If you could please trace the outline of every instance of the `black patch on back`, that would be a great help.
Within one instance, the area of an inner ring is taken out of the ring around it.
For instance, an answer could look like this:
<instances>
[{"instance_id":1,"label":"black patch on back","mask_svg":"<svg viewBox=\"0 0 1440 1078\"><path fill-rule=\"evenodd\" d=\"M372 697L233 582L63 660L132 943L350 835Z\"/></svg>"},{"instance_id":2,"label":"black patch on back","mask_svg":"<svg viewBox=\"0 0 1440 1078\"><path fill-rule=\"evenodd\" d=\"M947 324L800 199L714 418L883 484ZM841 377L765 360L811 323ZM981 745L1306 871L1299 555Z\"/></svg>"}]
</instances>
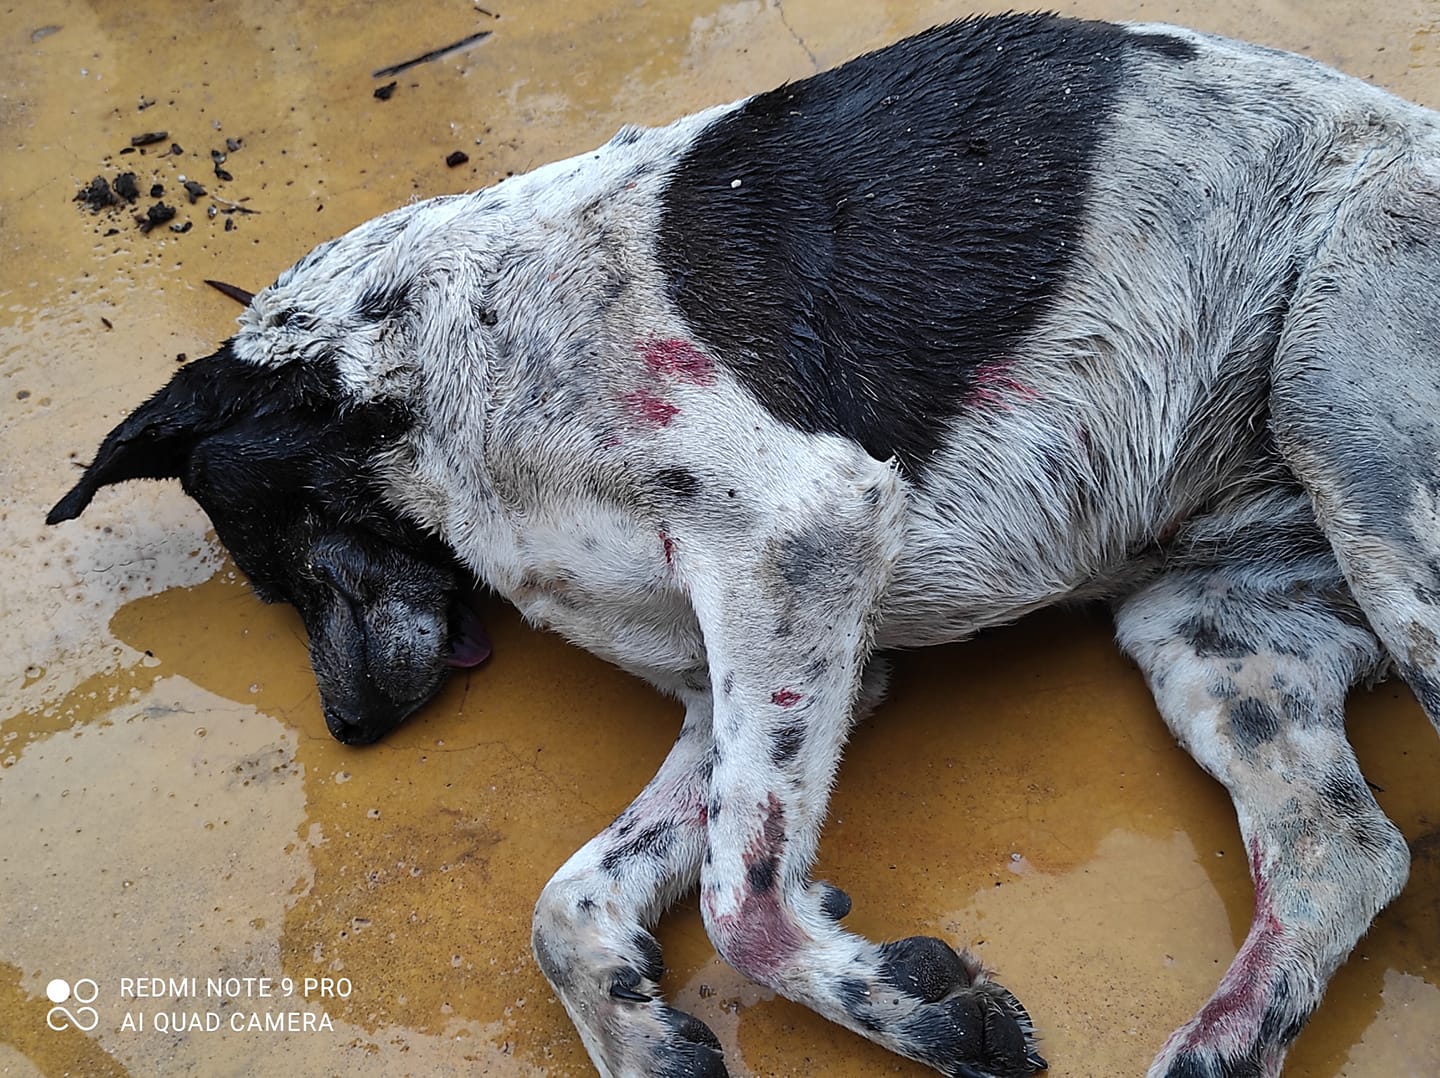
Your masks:
<instances>
[{"instance_id":1,"label":"black patch on back","mask_svg":"<svg viewBox=\"0 0 1440 1078\"><path fill-rule=\"evenodd\" d=\"M1137 47L1147 49L1176 61L1185 62L1194 60L1198 54L1196 46L1192 43L1170 35L1155 33L1130 34L1130 42Z\"/></svg>"},{"instance_id":2,"label":"black patch on back","mask_svg":"<svg viewBox=\"0 0 1440 1078\"><path fill-rule=\"evenodd\" d=\"M1006 363L1048 309L1078 247L1092 162L1109 125L1133 35L1116 26L1043 15L1006 15L944 25L808 79L753 98L702 133L675 167L663 197L657 254L678 306L699 338L775 416L805 432L838 434L854 439L878 460L897 456L908 475L919 477L986 365Z\"/></svg>"}]
</instances>

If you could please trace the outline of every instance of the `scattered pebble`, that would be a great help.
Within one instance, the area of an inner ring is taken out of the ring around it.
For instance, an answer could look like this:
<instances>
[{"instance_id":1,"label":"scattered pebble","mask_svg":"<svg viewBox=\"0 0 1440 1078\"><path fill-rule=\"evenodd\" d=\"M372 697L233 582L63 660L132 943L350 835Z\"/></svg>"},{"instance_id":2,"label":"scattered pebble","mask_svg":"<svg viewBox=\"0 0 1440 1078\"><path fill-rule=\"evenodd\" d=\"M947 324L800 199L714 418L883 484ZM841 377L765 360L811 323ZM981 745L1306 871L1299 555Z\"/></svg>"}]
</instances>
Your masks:
<instances>
[{"instance_id":1,"label":"scattered pebble","mask_svg":"<svg viewBox=\"0 0 1440 1078\"><path fill-rule=\"evenodd\" d=\"M389 100L393 94L398 84L396 81L392 81L387 84L376 88L372 95L377 99L383 101Z\"/></svg>"},{"instance_id":2,"label":"scattered pebble","mask_svg":"<svg viewBox=\"0 0 1440 1078\"><path fill-rule=\"evenodd\" d=\"M169 137L168 131L151 131L132 136L130 142L130 147L141 147L164 141Z\"/></svg>"},{"instance_id":3,"label":"scattered pebble","mask_svg":"<svg viewBox=\"0 0 1440 1078\"><path fill-rule=\"evenodd\" d=\"M162 202L158 202L147 209L144 219L140 219L140 229L142 233L147 233L159 225L169 221L176 216L176 209Z\"/></svg>"},{"instance_id":4,"label":"scattered pebble","mask_svg":"<svg viewBox=\"0 0 1440 1078\"><path fill-rule=\"evenodd\" d=\"M150 197L158 199L162 197L164 193L164 188L163 184L157 182L152 185L149 192Z\"/></svg>"},{"instance_id":5,"label":"scattered pebble","mask_svg":"<svg viewBox=\"0 0 1440 1078\"><path fill-rule=\"evenodd\" d=\"M101 175L97 175L90 183L82 187L74 197L74 201L83 202L95 213L106 207L118 204L120 200L112 189L108 181Z\"/></svg>"},{"instance_id":6,"label":"scattered pebble","mask_svg":"<svg viewBox=\"0 0 1440 1078\"><path fill-rule=\"evenodd\" d=\"M133 203L137 201L140 193L136 175L132 172L124 172L117 175L113 184L115 192L127 201Z\"/></svg>"},{"instance_id":7,"label":"scattered pebble","mask_svg":"<svg viewBox=\"0 0 1440 1078\"><path fill-rule=\"evenodd\" d=\"M451 153L444 159L448 167L454 168L468 163L469 159L468 155L462 151L456 150Z\"/></svg>"}]
</instances>

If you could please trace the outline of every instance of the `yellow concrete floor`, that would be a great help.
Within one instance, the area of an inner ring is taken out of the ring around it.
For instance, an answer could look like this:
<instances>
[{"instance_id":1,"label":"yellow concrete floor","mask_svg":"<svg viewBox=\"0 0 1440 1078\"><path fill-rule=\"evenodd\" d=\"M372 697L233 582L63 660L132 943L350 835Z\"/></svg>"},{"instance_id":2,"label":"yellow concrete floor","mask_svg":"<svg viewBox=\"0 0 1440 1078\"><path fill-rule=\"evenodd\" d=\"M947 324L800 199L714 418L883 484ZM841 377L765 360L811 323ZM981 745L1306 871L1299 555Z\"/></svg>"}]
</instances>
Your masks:
<instances>
[{"instance_id":1,"label":"yellow concrete floor","mask_svg":"<svg viewBox=\"0 0 1440 1078\"><path fill-rule=\"evenodd\" d=\"M624 675L493 609L494 657L375 749L347 750L325 734L296 616L252 598L198 511L172 482L105 491L81 521L47 531L40 520L111 425L168 377L179 355L201 356L230 331L236 308L200 283L208 276L258 288L315 243L412 197L468 189L602 142L623 122L656 122L809 72L971 8L928 0L565 0L484 0L498 18L465 3L52 2L0 13L0 612L0 1076L589 1074L578 1040L528 955L529 910L544 881L566 855L616 814L657 765L678 725L676 709ZM839 782L819 870L854 896L853 926L875 937L934 932L974 946L1033 1011L1055 1076L1138 1075L1167 1033L1203 1002L1243 936L1251 902L1246 866L1228 802L1173 744L1100 617L1046 615L983 640L902 659L892 703L856 734ZM1403 688L1388 684L1353 701L1351 727L1371 781L1415 848L1414 878L1343 970L1291 1057L1291 1076L1437 1076L1440 1066L1440 743ZM1169 19L1305 52L1432 106L1440 106L1440 1L1242 0L1155 4L1087 0L1055 5L1078 15ZM719 1032L735 1075L928 1074L744 982L715 959L691 899L662 924L670 994ZM124 167L163 187L190 231L140 233L127 211L92 214L70 200L82 182ZM324 1015L330 1029L295 1032L156 1030L158 1017L193 1012ZM98 982L97 1028L48 1030L46 984L54 977ZM465 52L403 72L391 100L375 100L372 70L486 28L493 36ZM122 977L197 978L200 998L120 998ZM274 977L276 996L206 997L207 977ZM348 978L348 998L303 992L304 978ZM229 201L184 201L181 173ZM238 138L221 183L208 154ZM121 156L132 135L161 130L164 141Z\"/></svg>"}]
</instances>

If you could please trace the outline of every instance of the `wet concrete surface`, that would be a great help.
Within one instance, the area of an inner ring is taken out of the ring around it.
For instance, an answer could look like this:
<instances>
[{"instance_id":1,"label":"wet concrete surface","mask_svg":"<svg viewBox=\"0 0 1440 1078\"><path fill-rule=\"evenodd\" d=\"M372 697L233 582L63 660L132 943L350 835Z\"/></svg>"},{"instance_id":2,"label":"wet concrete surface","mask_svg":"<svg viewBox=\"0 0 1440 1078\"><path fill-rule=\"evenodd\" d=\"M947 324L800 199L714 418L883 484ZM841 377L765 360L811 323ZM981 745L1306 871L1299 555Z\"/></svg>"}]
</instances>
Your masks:
<instances>
[{"instance_id":1,"label":"wet concrete surface","mask_svg":"<svg viewBox=\"0 0 1440 1078\"><path fill-rule=\"evenodd\" d=\"M580 1075L590 1072L576 1035L528 955L530 908L551 871L624 806L657 766L678 726L678 710L629 678L495 607L489 614L496 655L377 747L347 750L326 735L296 616L255 600L176 483L107 490L80 521L46 530L41 519L110 426L170 375L180 355L201 356L228 333L237 310L202 279L260 287L315 243L412 197L470 189L603 141L623 122L654 123L795 77L975 8L919 1L493 0L494 18L470 4L58 3L0 15L0 297L0 612L0 1075ZM1246 931L1252 890L1227 799L1172 742L1100 616L1049 614L971 643L903 657L891 703L856 733L841 774L817 872L851 892L854 928L877 938L932 932L974 947L1032 1009L1055 1076L1139 1075L1166 1035L1206 999ZM1440 1074L1440 744L1403 687L1388 683L1353 700L1350 725L1369 779L1415 849L1412 882L1362 942L1293 1052L1288 1074L1318 1078ZM1440 106L1440 1L1133 4L1093 0L1056 6L1081 15L1172 20L1305 52L1431 106ZM661 924L672 999L718 1031L735 1075L929 1074L745 982L714 958L692 897ZM93 214L70 199L94 175L134 170L144 197L157 181L177 217L142 235L128 206ZM97 982L95 1029L47 1029L46 985L54 978ZM492 36L464 51L399 74L390 100L376 100L371 71L484 29ZM195 978L196 997L121 998L125 978ZM156 1030L158 1016L218 1013L222 1029ZM209 978L273 978L270 997L254 982L207 991ZM293 1012L294 1030L231 1029ZM164 130L164 140L121 156L133 135ZM192 206L178 184L181 173L208 189Z\"/></svg>"}]
</instances>

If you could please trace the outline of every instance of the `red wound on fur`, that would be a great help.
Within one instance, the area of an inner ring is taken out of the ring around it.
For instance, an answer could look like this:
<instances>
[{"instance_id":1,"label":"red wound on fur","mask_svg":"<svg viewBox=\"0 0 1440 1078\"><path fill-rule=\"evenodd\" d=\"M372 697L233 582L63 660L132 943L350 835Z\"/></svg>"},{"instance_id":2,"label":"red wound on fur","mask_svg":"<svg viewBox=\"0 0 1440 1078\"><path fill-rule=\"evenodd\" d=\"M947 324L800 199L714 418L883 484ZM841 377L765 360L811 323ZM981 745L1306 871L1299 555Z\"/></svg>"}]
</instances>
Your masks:
<instances>
[{"instance_id":1,"label":"red wound on fur","mask_svg":"<svg viewBox=\"0 0 1440 1078\"><path fill-rule=\"evenodd\" d=\"M667 564L673 564L674 545L674 541L666 532L662 530L659 535L663 545L665 559Z\"/></svg>"},{"instance_id":2,"label":"red wound on fur","mask_svg":"<svg viewBox=\"0 0 1440 1078\"><path fill-rule=\"evenodd\" d=\"M647 390L641 389L624 394L622 398L636 416L648 424L663 427L667 426L679 412L679 408Z\"/></svg>"},{"instance_id":3,"label":"red wound on fur","mask_svg":"<svg viewBox=\"0 0 1440 1078\"><path fill-rule=\"evenodd\" d=\"M785 708L791 707L803 699L802 694L797 693L789 689L783 689L772 693L772 703Z\"/></svg>"},{"instance_id":4,"label":"red wound on fur","mask_svg":"<svg viewBox=\"0 0 1440 1078\"><path fill-rule=\"evenodd\" d=\"M1011 375L1009 362L1001 362L978 368L975 372L968 402L1005 411L1010 410L1014 400L1034 401L1040 396L1033 388L1017 380Z\"/></svg>"},{"instance_id":5,"label":"red wound on fur","mask_svg":"<svg viewBox=\"0 0 1440 1078\"><path fill-rule=\"evenodd\" d=\"M1255 903L1251 927L1245 941L1214 995L1201 1011L1183 1046L1187 1049L1220 1044L1238 1045L1248 1043L1257 1037L1274 993L1284 939L1284 926L1274 912L1270 881L1265 873L1258 845L1253 839L1250 845L1250 857L1255 888Z\"/></svg>"},{"instance_id":6,"label":"red wound on fur","mask_svg":"<svg viewBox=\"0 0 1440 1078\"><path fill-rule=\"evenodd\" d=\"M691 342L681 339L652 339L643 345L642 357L648 368L658 374L673 376L706 385L713 383L715 374L713 361L701 352Z\"/></svg>"}]
</instances>

